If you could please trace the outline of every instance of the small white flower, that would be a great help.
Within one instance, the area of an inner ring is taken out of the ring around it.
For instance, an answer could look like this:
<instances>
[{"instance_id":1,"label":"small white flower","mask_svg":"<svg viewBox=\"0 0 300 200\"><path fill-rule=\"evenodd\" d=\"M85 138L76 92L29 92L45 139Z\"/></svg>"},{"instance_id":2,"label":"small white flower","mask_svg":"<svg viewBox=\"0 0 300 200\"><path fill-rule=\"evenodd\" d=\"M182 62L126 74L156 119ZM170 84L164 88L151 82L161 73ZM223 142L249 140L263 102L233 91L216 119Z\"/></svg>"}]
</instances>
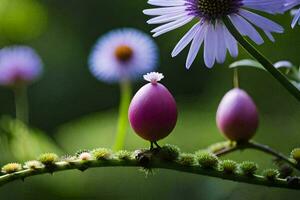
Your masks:
<instances>
[{"instance_id":1,"label":"small white flower","mask_svg":"<svg viewBox=\"0 0 300 200\"><path fill-rule=\"evenodd\" d=\"M88 160L92 160L92 155L88 152L84 152L79 155L79 159L82 160L87 161Z\"/></svg>"},{"instance_id":2,"label":"small white flower","mask_svg":"<svg viewBox=\"0 0 300 200\"><path fill-rule=\"evenodd\" d=\"M142 77L145 79L145 80L150 82L154 84L155 84L160 81L164 78L164 75L162 73L154 72L150 72L152 73L148 73Z\"/></svg>"},{"instance_id":3,"label":"small white flower","mask_svg":"<svg viewBox=\"0 0 300 200\"><path fill-rule=\"evenodd\" d=\"M36 160L31 160L33 161L29 161L25 162L24 166L23 167L23 168L28 169L39 169L44 167L44 166L41 162Z\"/></svg>"}]
</instances>

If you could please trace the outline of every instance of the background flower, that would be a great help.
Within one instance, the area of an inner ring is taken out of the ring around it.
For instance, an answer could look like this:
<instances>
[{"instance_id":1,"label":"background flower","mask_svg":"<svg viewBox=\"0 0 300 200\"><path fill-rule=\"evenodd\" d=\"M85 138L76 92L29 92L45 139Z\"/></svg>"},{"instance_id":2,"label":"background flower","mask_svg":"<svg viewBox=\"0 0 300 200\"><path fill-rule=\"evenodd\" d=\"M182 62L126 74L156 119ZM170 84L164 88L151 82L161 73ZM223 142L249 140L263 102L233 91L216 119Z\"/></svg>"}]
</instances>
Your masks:
<instances>
[{"instance_id":1,"label":"background flower","mask_svg":"<svg viewBox=\"0 0 300 200\"><path fill-rule=\"evenodd\" d=\"M157 8L144 10L144 14L152 16L158 16L148 21L149 24L164 24L152 30L155 37L180 27L190 22L194 19L199 20L186 34L179 42L173 51L172 56L176 56L191 42L191 46L185 67L190 68L197 55L202 43L204 43L204 60L207 67L211 68L215 62L222 63L225 61L227 48L233 57L237 57L238 51L237 42L230 33L222 21L224 17L228 17L241 34L247 36L257 44L262 44L264 40L254 27L255 26L263 30L270 40L275 41L271 32L279 33L283 33L283 28L279 25L262 16L258 15L246 9L252 9L273 14L284 12L284 0L226 0L222 1L208 0L178 0L174 1L164 0L148 0L149 4L162 7L163 8Z\"/></svg>"},{"instance_id":2,"label":"background flower","mask_svg":"<svg viewBox=\"0 0 300 200\"><path fill-rule=\"evenodd\" d=\"M156 45L152 39L147 35L137 30L129 28L125 28L112 31L100 38L96 44L91 54L89 61L90 65L90 69L94 76L100 80L108 82L118 82L124 80L128 80L135 79L145 73L153 70L157 66L158 60L158 49Z\"/></svg>"},{"instance_id":3,"label":"background flower","mask_svg":"<svg viewBox=\"0 0 300 200\"><path fill-rule=\"evenodd\" d=\"M42 71L42 62L40 58L36 52L32 48L25 46L10 46L12 47L7 47L0 50L0 84L7 86L13 86L17 84L29 83L37 79L41 75Z\"/></svg>"}]
</instances>

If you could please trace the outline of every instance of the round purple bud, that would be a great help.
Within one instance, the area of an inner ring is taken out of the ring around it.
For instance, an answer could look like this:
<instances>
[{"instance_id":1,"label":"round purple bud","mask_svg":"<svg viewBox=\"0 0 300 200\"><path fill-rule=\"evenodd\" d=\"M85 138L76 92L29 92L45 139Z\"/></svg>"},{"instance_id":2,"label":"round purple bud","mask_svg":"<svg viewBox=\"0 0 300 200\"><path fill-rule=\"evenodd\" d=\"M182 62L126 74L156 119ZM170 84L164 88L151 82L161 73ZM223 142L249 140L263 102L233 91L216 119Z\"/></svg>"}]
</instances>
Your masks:
<instances>
[{"instance_id":1,"label":"round purple bud","mask_svg":"<svg viewBox=\"0 0 300 200\"><path fill-rule=\"evenodd\" d=\"M132 127L137 134L144 139L151 142L155 142L162 139L166 137L171 133L175 126L177 121L177 108L175 100L172 95L164 85L158 83L163 77L161 73L152 72L144 76L144 79L150 82L144 86L137 92L133 98L129 108L129 119Z\"/></svg>"},{"instance_id":2,"label":"round purple bud","mask_svg":"<svg viewBox=\"0 0 300 200\"><path fill-rule=\"evenodd\" d=\"M257 109L255 104L249 95L243 90L235 88L229 91L223 98L218 108L217 115L217 119L216 117L218 127L225 136L232 141L245 142L251 139L255 134L259 124L259 118Z\"/></svg>"},{"instance_id":3,"label":"round purple bud","mask_svg":"<svg viewBox=\"0 0 300 200\"><path fill-rule=\"evenodd\" d=\"M36 52L32 48L25 46L13 46L11 47L7 47L0 50L0 85L9 86L15 86L19 84L26 84L30 83L35 80L41 75L42 71L42 62L40 58Z\"/></svg>"}]
</instances>

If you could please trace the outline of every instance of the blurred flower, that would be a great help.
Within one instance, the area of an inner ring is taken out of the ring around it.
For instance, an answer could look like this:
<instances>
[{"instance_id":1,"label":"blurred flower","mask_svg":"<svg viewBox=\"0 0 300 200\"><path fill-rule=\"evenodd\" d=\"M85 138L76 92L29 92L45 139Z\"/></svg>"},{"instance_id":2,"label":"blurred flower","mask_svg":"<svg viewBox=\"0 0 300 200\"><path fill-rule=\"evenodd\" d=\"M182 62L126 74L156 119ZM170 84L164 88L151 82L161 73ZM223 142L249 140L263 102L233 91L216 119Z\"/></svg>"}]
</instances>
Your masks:
<instances>
[{"instance_id":1,"label":"blurred flower","mask_svg":"<svg viewBox=\"0 0 300 200\"><path fill-rule=\"evenodd\" d=\"M221 1L213 0L149 0L149 4L163 8L157 8L144 10L144 14L152 16L158 16L148 21L149 24L164 24L152 30L155 37L180 27L190 22L194 19L199 20L179 42L171 54L175 57L190 43L192 42L185 67L190 68L197 55L202 43L204 43L204 60L207 67L211 68L214 64L216 60L219 64L225 61L227 48L232 57L238 56L238 49L237 42L233 37L226 27L223 22L223 17L228 17L241 34L247 36L257 44L262 44L264 40L254 27L254 25L263 30L270 40L275 41L271 32L279 33L283 33L283 28L279 25L262 16L256 14L247 9L251 9L266 12L272 14L284 12L284 0L225 0Z\"/></svg>"},{"instance_id":2,"label":"blurred flower","mask_svg":"<svg viewBox=\"0 0 300 200\"><path fill-rule=\"evenodd\" d=\"M14 86L20 84L24 84L29 83L37 79L41 75L42 71L42 62L40 58L37 54L32 48L25 46L10 46L12 47L7 47L0 50L0 84L7 86Z\"/></svg>"},{"instance_id":3,"label":"blurred flower","mask_svg":"<svg viewBox=\"0 0 300 200\"><path fill-rule=\"evenodd\" d=\"M135 29L126 28L112 31L100 38L96 44L92 52L89 61L91 73L98 79L108 82L116 82L135 79L141 75L147 72L151 71L157 66L158 56L158 49L156 45L152 39L147 35Z\"/></svg>"}]
</instances>

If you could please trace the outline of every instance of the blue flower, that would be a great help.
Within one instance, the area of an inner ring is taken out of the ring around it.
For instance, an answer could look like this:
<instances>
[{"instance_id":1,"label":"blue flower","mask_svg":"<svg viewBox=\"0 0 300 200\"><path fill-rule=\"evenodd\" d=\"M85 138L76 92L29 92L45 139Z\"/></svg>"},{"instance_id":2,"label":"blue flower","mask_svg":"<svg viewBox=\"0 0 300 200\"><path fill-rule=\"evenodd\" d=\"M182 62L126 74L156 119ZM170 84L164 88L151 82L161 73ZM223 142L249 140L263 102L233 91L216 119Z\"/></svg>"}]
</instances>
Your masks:
<instances>
[{"instance_id":1,"label":"blue flower","mask_svg":"<svg viewBox=\"0 0 300 200\"><path fill-rule=\"evenodd\" d=\"M39 56L32 48L25 46L10 46L12 47L7 47L0 50L0 84L6 86L15 86L19 84L27 84L37 79L41 74L43 70L43 65L41 60Z\"/></svg>"},{"instance_id":2,"label":"blue flower","mask_svg":"<svg viewBox=\"0 0 300 200\"><path fill-rule=\"evenodd\" d=\"M257 44L261 44L265 41L254 27L255 26L263 30L269 39L275 41L271 33L282 33L283 29L281 26L264 17L254 13L248 9L256 10L273 14L284 12L284 0L198 0L149 0L148 3L155 6L159 6L161 8L156 8L144 10L145 15L157 16L147 22L150 24L164 24L152 30L155 37L180 27L190 22L195 19L198 21L184 36L179 42L172 53L172 57L176 56L191 42L191 47L187 58L186 67L190 68L195 59L203 42L204 44L204 59L206 66L212 68L216 61L222 64L226 59L227 49L233 58L238 55L238 47L237 42L233 37L224 24L222 20L224 17L228 17L241 34L247 36Z\"/></svg>"},{"instance_id":3,"label":"blue flower","mask_svg":"<svg viewBox=\"0 0 300 200\"><path fill-rule=\"evenodd\" d=\"M141 75L151 71L157 67L158 61L158 49L155 43L151 37L137 30L129 28L114 30L103 36L99 39L93 49L89 59L90 69L93 75L98 79L109 83L113 82L117 82L139 78Z\"/></svg>"}]
</instances>

